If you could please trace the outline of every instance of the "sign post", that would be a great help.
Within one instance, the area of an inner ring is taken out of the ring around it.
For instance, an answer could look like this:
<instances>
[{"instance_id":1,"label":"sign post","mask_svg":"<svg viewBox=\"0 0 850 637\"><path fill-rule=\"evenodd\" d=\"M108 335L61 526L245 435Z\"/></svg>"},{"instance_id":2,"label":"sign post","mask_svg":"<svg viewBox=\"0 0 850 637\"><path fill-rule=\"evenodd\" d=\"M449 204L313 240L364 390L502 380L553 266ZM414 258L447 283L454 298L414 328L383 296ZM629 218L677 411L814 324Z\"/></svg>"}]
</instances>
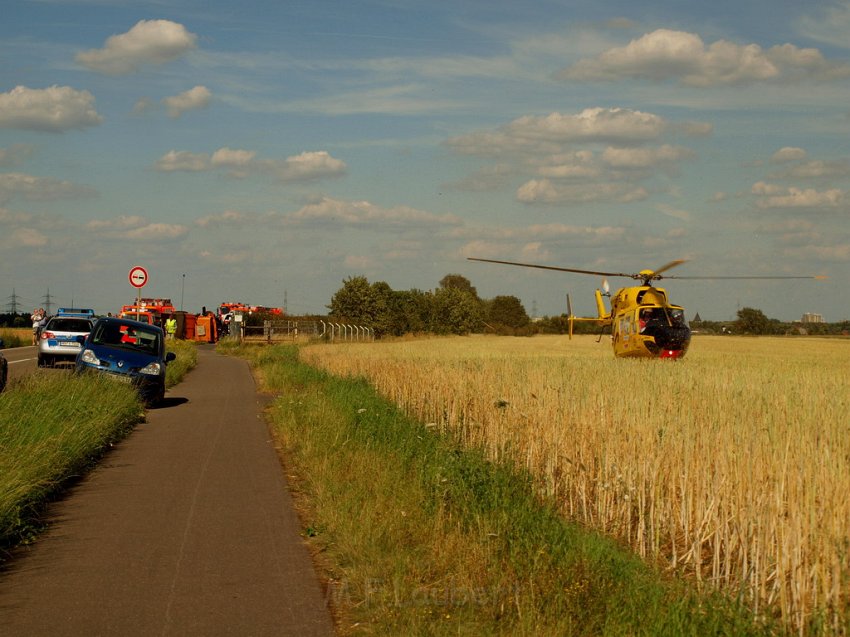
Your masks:
<instances>
[{"instance_id":1,"label":"sign post","mask_svg":"<svg viewBox=\"0 0 850 637\"><path fill-rule=\"evenodd\" d=\"M145 268L138 266L131 267L129 274L129 280L131 285L137 289L137 301L136 305L137 309L137 320L140 320L141 288L145 286L148 280L148 274Z\"/></svg>"}]
</instances>

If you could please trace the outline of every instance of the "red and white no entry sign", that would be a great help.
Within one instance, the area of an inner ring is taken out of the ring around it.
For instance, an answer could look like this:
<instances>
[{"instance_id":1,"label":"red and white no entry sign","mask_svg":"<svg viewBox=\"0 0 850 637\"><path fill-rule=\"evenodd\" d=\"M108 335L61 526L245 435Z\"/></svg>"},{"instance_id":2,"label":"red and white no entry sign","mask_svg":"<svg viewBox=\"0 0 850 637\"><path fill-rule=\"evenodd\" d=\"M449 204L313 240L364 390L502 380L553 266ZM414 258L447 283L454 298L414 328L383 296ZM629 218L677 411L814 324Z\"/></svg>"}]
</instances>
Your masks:
<instances>
[{"instance_id":1,"label":"red and white no entry sign","mask_svg":"<svg viewBox=\"0 0 850 637\"><path fill-rule=\"evenodd\" d=\"M136 288L142 288L147 283L148 277L147 271L142 266L134 266L129 273L129 280L131 285Z\"/></svg>"}]
</instances>

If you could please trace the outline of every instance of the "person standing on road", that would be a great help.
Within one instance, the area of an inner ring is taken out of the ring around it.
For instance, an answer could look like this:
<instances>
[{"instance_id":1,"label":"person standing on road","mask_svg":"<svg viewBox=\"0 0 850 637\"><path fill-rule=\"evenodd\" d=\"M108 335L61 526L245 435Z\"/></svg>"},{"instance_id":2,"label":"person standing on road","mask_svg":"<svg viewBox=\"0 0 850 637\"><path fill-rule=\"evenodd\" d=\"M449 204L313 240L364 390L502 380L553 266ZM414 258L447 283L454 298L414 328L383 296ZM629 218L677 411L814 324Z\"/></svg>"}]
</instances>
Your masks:
<instances>
[{"instance_id":1,"label":"person standing on road","mask_svg":"<svg viewBox=\"0 0 850 637\"><path fill-rule=\"evenodd\" d=\"M33 313L31 314L32 328L32 345L37 345L38 341L38 334L41 324L45 317L45 312L43 308L38 308L33 310Z\"/></svg>"},{"instance_id":2,"label":"person standing on road","mask_svg":"<svg viewBox=\"0 0 850 637\"><path fill-rule=\"evenodd\" d=\"M176 318L172 317L167 318L165 324L165 328L166 334L168 339L174 339L176 333L177 323Z\"/></svg>"}]
</instances>

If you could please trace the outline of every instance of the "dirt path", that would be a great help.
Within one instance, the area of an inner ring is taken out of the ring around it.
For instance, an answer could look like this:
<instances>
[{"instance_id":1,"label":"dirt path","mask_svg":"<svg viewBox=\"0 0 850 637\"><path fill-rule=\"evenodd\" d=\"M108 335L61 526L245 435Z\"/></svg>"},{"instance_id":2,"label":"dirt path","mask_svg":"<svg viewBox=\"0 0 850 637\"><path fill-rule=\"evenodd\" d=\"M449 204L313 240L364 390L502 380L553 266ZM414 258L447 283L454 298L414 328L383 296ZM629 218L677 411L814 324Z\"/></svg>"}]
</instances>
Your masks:
<instances>
[{"instance_id":1,"label":"dirt path","mask_svg":"<svg viewBox=\"0 0 850 637\"><path fill-rule=\"evenodd\" d=\"M0 632L4 635L329 635L334 631L321 589L302 538L280 465L262 417L253 381L246 362L218 355L201 347L198 367L168 395L166 407L148 412L148 422L138 426L131 436L109 453L99 467L51 509L52 527L35 545L23 551L0 576Z\"/></svg>"}]
</instances>

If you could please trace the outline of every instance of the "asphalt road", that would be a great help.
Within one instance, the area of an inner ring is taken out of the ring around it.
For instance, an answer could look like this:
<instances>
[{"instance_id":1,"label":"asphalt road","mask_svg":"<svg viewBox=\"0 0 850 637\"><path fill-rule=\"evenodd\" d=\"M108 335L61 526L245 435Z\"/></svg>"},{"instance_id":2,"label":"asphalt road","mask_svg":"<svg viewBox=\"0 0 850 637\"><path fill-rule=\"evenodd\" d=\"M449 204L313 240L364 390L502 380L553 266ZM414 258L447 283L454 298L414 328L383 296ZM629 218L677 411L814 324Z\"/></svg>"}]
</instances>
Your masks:
<instances>
[{"instance_id":1,"label":"asphalt road","mask_svg":"<svg viewBox=\"0 0 850 637\"><path fill-rule=\"evenodd\" d=\"M31 373L37 369L37 346L28 346L17 348L3 349L2 354L7 359L8 365L8 379L18 378Z\"/></svg>"},{"instance_id":2,"label":"asphalt road","mask_svg":"<svg viewBox=\"0 0 850 637\"><path fill-rule=\"evenodd\" d=\"M218 355L209 347L201 347L198 367L177 387L167 393L166 406L148 412L147 421L106 455L98 467L50 509L51 525L35 544L19 551L0 574L0 634L5 636L184 635L331 635L334 627L302 536L280 463L261 415L261 402L246 362Z\"/></svg>"}]
</instances>

